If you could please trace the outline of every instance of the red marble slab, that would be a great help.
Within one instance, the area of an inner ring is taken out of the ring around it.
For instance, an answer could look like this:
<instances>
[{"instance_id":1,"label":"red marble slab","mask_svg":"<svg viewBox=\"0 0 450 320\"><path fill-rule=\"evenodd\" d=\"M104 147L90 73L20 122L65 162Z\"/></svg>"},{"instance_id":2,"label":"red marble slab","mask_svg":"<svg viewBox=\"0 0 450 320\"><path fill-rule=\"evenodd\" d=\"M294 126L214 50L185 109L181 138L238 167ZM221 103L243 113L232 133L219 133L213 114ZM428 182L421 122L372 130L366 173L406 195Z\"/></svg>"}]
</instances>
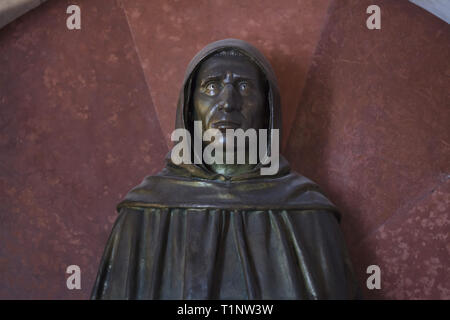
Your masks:
<instances>
[{"instance_id":1,"label":"red marble slab","mask_svg":"<svg viewBox=\"0 0 450 320\"><path fill-rule=\"evenodd\" d=\"M0 299L77 299L89 297L100 259L113 223L116 217L115 206L131 187L139 183L144 176L158 171L163 165L163 158L168 150L163 138L124 13L112 0L49 1L0 31L0 277ZM66 27L66 9L69 4L77 4L81 6L82 30L70 32ZM72 263L81 267L81 290L68 290L66 286L66 267Z\"/></svg>"},{"instance_id":2,"label":"red marble slab","mask_svg":"<svg viewBox=\"0 0 450 320\"><path fill-rule=\"evenodd\" d=\"M299 100L310 61L320 35L330 0L289 0L276 2L267 0L246 0L216 1L202 0L193 2L189 1L161 0L154 1L138 0L120 0L124 7L130 24L162 128L169 146L171 146L170 135L173 129L178 95L186 66L195 54L208 43L225 38L237 38L248 41L260 49L270 60L278 77L283 105L283 136L287 138Z\"/></svg>"},{"instance_id":3,"label":"red marble slab","mask_svg":"<svg viewBox=\"0 0 450 320\"><path fill-rule=\"evenodd\" d=\"M421 199L450 173L450 114L448 90L449 86L450 30L447 24L411 3L404 1L378 1L381 11L381 30L367 30L365 22L367 17L366 10L371 1L335 1L330 9L328 23L324 30L309 73L285 154L295 169L319 183L343 212L342 227L351 249L390 218L403 212L407 207ZM411 261L397 261L401 269ZM361 258L354 254L353 259L357 261ZM432 297L440 297L434 290ZM436 245L445 241L436 239Z\"/></svg>"},{"instance_id":4,"label":"red marble slab","mask_svg":"<svg viewBox=\"0 0 450 320\"><path fill-rule=\"evenodd\" d=\"M354 248L353 256L357 256L356 267L365 298L370 299L435 299L450 300L450 244L449 240L450 222L450 177L446 177L443 181L436 186L404 212L395 215L369 236L358 246ZM369 275L366 271L368 265L379 265L381 273L381 288L369 290L365 284Z\"/></svg>"}]
</instances>

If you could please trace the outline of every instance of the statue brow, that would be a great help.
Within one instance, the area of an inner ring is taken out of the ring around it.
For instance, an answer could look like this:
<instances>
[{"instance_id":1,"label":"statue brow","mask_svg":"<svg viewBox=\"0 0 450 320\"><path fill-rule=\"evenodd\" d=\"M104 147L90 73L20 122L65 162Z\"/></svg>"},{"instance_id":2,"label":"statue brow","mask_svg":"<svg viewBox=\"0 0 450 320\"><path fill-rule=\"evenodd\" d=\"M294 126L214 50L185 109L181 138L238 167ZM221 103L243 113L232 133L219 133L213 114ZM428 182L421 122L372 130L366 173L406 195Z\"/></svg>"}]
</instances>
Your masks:
<instances>
[{"instance_id":1,"label":"statue brow","mask_svg":"<svg viewBox=\"0 0 450 320\"><path fill-rule=\"evenodd\" d=\"M225 75L223 74L217 73L219 74L214 74L206 76L206 78L203 78L201 81L201 85L203 85L208 82L214 80L221 80L223 79ZM233 81L240 80L246 80L255 81L255 79L251 77L244 76L237 74L233 73Z\"/></svg>"},{"instance_id":2,"label":"statue brow","mask_svg":"<svg viewBox=\"0 0 450 320\"><path fill-rule=\"evenodd\" d=\"M207 82L211 81L212 80L221 80L224 76L221 74L212 74L214 75L209 75L202 79L201 81L201 85L203 85Z\"/></svg>"}]
</instances>

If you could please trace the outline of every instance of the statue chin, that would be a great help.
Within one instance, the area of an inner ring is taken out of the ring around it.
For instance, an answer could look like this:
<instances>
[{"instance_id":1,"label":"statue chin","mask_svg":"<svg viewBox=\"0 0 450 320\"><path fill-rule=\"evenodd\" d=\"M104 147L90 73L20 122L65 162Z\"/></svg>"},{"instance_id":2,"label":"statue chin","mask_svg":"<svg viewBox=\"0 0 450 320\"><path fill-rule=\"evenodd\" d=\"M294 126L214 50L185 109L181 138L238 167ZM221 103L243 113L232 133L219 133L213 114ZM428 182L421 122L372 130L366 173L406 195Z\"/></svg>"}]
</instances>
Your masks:
<instances>
[{"instance_id":1,"label":"statue chin","mask_svg":"<svg viewBox=\"0 0 450 320\"><path fill-rule=\"evenodd\" d=\"M223 159L222 163L216 163L227 165L227 167L231 167L234 165L238 165L249 164L249 153L248 142L243 145L239 145L236 140L232 141L233 137L228 138L224 137L205 144L204 143L204 147L212 148L218 152L222 151ZM231 159L235 159L232 162ZM256 163L253 163L254 166Z\"/></svg>"}]
</instances>

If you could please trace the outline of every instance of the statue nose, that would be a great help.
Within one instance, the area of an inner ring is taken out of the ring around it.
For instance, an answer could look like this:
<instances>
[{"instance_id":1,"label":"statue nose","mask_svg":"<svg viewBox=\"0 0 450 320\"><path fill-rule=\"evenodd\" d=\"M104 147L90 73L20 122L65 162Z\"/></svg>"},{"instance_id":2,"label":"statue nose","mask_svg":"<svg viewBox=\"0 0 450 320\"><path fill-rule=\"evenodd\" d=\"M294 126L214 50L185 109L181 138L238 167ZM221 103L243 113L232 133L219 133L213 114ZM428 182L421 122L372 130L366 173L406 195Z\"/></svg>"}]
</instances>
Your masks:
<instances>
[{"instance_id":1,"label":"statue nose","mask_svg":"<svg viewBox=\"0 0 450 320\"><path fill-rule=\"evenodd\" d=\"M227 112L230 112L236 109L238 109L238 101L234 86L230 83L229 84L225 84L225 85L220 95L219 108Z\"/></svg>"}]
</instances>

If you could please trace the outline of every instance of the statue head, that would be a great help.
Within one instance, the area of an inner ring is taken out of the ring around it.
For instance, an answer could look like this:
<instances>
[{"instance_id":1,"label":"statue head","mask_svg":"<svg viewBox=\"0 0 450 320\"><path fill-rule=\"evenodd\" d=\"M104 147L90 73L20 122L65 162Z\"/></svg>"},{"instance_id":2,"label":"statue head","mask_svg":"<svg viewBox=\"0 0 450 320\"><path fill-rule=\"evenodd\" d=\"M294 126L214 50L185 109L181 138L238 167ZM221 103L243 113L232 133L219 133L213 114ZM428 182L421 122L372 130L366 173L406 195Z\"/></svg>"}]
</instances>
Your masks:
<instances>
[{"instance_id":1,"label":"statue head","mask_svg":"<svg viewBox=\"0 0 450 320\"><path fill-rule=\"evenodd\" d=\"M245 152L249 146L259 145L259 141L272 141L275 134L278 141L279 136L280 112L280 104L279 93L275 75L269 63L260 51L245 41L234 39L226 39L209 44L194 57L188 66L179 99L177 112L176 129L187 129L194 138L200 123L202 133L212 128L217 132L221 133L220 137L215 136L211 142L206 139L202 140L202 147L206 149L204 153L194 145L191 149L194 161L193 166L216 172L225 176L237 175L268 164L261 159L269 159L271 154L270 142L265 144L267 153L257 151L258 159L252 162L251 158L242 166L237 165L215 166L206 165L201 156L212 146L222 145L220 149L229 155L228 145L233 147L230 141L234 141L234 149L238 139L228 136L229 131L251 131L259 133L259 129L265 129L267 135L262 138L258 135L258 141L250 143L250 139L246 140Z\"/></svg>"},{"instance_id":2,"label":"statue head","mask_svg":"<svg viewBox=\"0 0 450 320\"><path fill-rule=\"evenodd\" d=\"M222 139L218 143L226 144L226 129L241 129L246 130L252 128L256 130L264 128L268 129L269 111L267 97L267 81L261 70L251 59L235 49L225 49L214 54L201 63L193 81L194 85L192 92L193 98L191 106L193 120L201 121L203 131L210 129L219 129L222 133Z\"/></svg>"}]
</instances>

